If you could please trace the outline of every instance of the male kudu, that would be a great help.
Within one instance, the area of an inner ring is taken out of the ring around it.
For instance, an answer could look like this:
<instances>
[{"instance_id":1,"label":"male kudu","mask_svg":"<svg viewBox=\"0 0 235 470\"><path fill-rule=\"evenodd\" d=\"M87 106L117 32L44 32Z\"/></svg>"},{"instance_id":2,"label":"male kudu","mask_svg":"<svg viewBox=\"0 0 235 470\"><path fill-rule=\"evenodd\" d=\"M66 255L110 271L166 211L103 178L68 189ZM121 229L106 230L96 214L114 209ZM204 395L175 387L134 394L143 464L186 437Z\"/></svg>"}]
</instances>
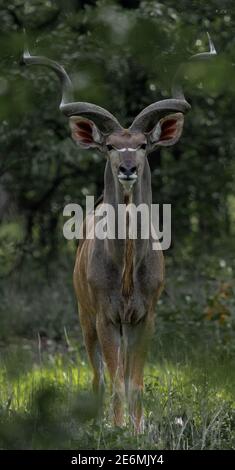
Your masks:
<instances>
[{"instance_id":1,"label":"male kudu","mask_svg":"<svg viewBox=\"0 0 235 470\"><path fill-rule=\"evenodd\" d=\"M74 272L74 284L79 306L80 319L86 347L94 375L92 388L99 393L103 383L103 357L106 363L111 379L113 390L114 423L121 426L123 419L123 401L125 392L128 398L130 415L137 431L141 428L142 412L143 372L149 340L154 327L154 310L163 286L164 278L164 261L162 251L152 249L152 239L142 239L138 236L138 240L124 239L110 239L100 240L96 236L92 239L86 239L79 243ZM83 148L96 148L105 154L107 159L104 177L104 189L103 202L112 205L117 216L119 204L127 204L131 202L137 206L142 202L150 206L152 202L151 177L147 156L151 152L158 146L170 146L177 142L183 130L184 115L190 108L179 82L181 73L177 73L172 90L172 98L156 102L144 109L135 119L128 129L123 128L115 117L106 110L93 104L82 102L72 102L71 82L63 67L55 62L44 57L31 56L26 49L23 56L23 63L49 66L56 72L60 79L63 91L60 109L69 119L73 140ZM210 52L194 55L193 59L207 59L216 53L213 45L209 37ZM96 214L88 216L84 223L89 231L99 218Z\"/></svg>"}]
</instances>

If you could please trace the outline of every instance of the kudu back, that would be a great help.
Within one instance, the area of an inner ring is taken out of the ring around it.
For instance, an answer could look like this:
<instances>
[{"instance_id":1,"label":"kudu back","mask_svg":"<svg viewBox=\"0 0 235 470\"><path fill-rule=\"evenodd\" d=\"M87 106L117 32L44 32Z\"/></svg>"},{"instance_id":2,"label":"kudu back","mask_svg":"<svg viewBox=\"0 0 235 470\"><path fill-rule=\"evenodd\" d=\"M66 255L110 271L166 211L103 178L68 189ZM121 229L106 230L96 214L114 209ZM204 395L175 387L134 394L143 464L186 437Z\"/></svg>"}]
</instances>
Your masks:
<instances>
[{"instance_id":1,"label":"kudu back","mask_svg":"<svg viewBox=\"0 0 235 470\"><path fill-rule=\"evenodd\" d=\"M116 235L118 230L118 209L120 204L124 204L127 209L124 223L129 227L130 221L128 209L130 203L137 206L144 203L149 209L152 203L151 178L147 155L159 146L170 146L176 143L181 136L184 120L184 114L191 108L185 98L180 81L182 73L177 72L172 89L172 98L159 101L150 105L139 114L128 129L123 128L118 121L110 112L94 104L72 101L72 84L63 67L57 63L44 57L32 56L25 50L22 61L25 64L47 65L56 72L62 84L62 100L59 109L68 117L73 140L82 148L95 148L105 155L106 160L103 201L97 206L94 214L89 214L84 222L84 231L87 235L86 239L80 242L77 253L74 271L74 285L78 302L80 320L87 352L93 371L93 390L101 397L104 381L103 358L107 366L112 384L113 411L115 425L123 425L123 403L126 395L129 406L129 414L137 432L142 428L142 416L143 372L149 343L154 327L154 316L156 304L162 290L164 281L164 258L161 250L153 250L151 232L149 238L142 239L138 229L136 241L127 234L125 238L101 239L95 235L92 239L89 235L100 220L102 205L109 204L113 209L117 220ZM209 37L210 52L195 55L191 59L207 59L216 53L213 45Z\"/></svg>"}]
</instances>

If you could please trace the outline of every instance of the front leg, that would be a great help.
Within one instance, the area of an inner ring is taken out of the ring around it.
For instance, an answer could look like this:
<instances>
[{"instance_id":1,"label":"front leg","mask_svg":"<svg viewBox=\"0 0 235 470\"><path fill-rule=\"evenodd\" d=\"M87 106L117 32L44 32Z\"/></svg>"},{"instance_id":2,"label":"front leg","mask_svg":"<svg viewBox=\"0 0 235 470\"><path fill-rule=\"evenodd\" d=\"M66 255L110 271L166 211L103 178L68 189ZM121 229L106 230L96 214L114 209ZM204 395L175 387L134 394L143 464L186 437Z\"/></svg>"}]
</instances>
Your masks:
<instances>
[{"instance_id":1,"label":"front leg","mask_svg":"<svg viewBox=\"0 0 235 470\"><path fill-rule=\"evenodd\" d=\"M148 313L138 324L128 323L123 324L124 356L124 372L126 391L129 407L129 413L136 432L139 433L143 428L143 408L142 404L143 394L143 379L144 367L148 350L149 344L153 330L154 324L154 317L152 313Z\"/></svg>"},{"instance_id":2,"label":"front leg","mask_svg":"<svg viewBox=\"0 0 235 470\"><path fill-rule=\"evenodd\" d=\"M114 424L121 427L123 423L123 406L125 395L123 364L123 358L121 346L121 341L120 324L115 324L110 321L110 319L106 318L104 311L102 311L98 314L97 321L97 332L102 351L109 373L112 385L113 405Z\"/></svg>"}]
</instances>

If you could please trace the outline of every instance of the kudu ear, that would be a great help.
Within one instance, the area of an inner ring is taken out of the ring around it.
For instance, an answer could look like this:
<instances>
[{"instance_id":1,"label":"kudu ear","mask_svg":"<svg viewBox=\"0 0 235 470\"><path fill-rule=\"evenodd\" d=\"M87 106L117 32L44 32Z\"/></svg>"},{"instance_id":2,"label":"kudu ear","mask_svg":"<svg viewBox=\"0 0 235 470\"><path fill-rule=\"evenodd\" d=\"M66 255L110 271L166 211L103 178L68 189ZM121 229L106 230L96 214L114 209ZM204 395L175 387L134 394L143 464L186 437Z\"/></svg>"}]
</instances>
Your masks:
<instances>
[{"instance_id":1,"label":"kudu ear","mask_svg":"<svg viewBox=\"0 0 235 470\"><path fill-rule=\"evenodd\" d=\"M170 146L176 143L179 139L182 133L184 121L184 115L181 113L177 113L168 115L161 119L158 123L148 135L150 146L153 148L158 145L163 146Z\"/></svg>"},{"instance_id":2,"label":"kudu ear","mask_svg":"<svg viewBox=\"0 0 235 470\"><path fill-rule=\"evenodd\" d=\"M102 134L94 123L94 122L88 119L76 116L71 116L69 119L69 123L72 134L72 137L77 144L84 148L99 147L103 144L103 138Z\"/></svg>"}]
</instances>

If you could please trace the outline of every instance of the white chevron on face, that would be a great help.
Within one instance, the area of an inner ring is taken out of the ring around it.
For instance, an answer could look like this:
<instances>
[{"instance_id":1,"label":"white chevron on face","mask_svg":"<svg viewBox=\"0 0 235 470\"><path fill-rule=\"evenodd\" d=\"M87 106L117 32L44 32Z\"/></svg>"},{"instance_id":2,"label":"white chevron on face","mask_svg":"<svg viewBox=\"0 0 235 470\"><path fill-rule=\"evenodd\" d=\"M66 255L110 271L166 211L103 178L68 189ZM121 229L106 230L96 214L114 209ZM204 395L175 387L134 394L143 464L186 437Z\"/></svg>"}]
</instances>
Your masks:
<instances>
[{"instance_id":1,"label":"white chevron on face","mask_svg":"<svg viewBox=\"0 0 235 470\"><path fill-rule=\"evenodd\" d=\"M120 148L122 149L118 149L117 148L118 152L123 152L127 151L132 152L137 151L138 148Z\"/></svg>"}]
</instances>

